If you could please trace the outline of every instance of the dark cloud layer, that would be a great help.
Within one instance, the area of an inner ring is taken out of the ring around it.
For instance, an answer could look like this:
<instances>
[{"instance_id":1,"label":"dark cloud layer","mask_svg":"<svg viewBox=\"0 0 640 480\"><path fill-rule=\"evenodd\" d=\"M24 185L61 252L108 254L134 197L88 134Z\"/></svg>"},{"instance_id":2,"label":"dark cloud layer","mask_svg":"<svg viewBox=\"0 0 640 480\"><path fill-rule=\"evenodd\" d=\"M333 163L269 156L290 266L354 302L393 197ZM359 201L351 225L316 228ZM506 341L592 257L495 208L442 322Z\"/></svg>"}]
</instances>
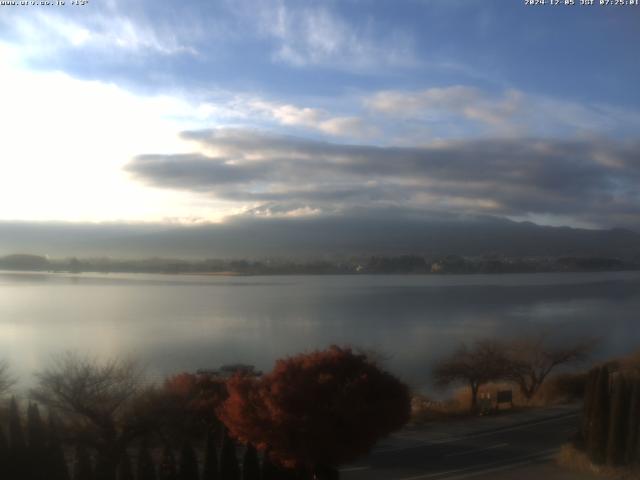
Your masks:
<instances>
[{"instance_id":1,"label":"dark cloud layer","mask_svg":"<svg viewBox=\"0 0 640 480\"><path fill-rule=\"evenodd\" d=\"M133 159L126 168L136 179L156 186L210 193L214 197L244 202L262 202L277 206L278 211L295 210L303 206L323 212L334 212L361 206L396 206L456 213L520 216L535 215L560 215L576 222L604 226L623 226L637 228L640 224L640 194L637 188L640 177L640 144L615 142L598 139L586 140L494 139L458 141L414 148L337 144L248 130L217 129L185 132L182 136L197 143L200 150L217 154L142 155Z\"/></svg>"}]
</instances>

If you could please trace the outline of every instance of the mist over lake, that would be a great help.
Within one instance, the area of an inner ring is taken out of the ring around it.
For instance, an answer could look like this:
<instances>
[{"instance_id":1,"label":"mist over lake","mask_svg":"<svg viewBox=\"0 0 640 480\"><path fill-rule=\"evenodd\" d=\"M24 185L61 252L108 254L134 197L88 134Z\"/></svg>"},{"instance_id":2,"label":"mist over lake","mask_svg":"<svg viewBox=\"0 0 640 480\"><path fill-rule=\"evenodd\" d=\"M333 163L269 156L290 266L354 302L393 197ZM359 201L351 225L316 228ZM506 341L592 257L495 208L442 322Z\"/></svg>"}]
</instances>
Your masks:
<instances>
[{"instance_id":1,"label":"mist over lake","mask_svg":"<svg viewBox=\"0 0 640 480\"><path fill-rule=\"evenodd\" d=\"M1 272L0 277L0 349L24 384L29 383L32 373L45 366L53 354L69 350L100 356L133 356L145 363L154 378L177 371L213 368L232 362L249 363L268 370L278 357L336 344L378 349L389 357L386 366L418 389L430 389L430 370L435 360L451 352L460 342L485 337L505 337L545 331L560 339L593 336L601 338L596 355L600 359L637 349L640 330L636 313L640 310L640 272L556 274L413 276L322 276L234 277L121 274L61 274Z\"/></svg>"}]
</instances>

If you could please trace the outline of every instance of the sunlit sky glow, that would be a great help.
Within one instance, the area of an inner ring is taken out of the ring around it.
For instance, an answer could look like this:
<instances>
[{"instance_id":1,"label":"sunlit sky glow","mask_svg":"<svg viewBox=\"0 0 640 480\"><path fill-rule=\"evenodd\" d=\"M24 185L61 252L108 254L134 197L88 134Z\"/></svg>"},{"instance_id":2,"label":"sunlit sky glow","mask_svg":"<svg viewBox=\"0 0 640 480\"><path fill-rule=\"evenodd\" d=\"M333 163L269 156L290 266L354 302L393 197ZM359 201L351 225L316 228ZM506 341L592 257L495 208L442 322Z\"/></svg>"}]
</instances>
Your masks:
<instances>
[{"instance_id":1,"label":"sunlit sky glow","mask_svg":"<svg viewBox=\"0 0 640 480\"><path fill-rule=\"evenodd\" d=\"M519 1L408 0L389 2L350 0L314 2L252 0L152 1L90 1L86 6L0 6L0 220L55 220L93 222L217 222L233 214L288 216L338 214L357 207L383 211L393 208L501 216L544 223L597 227L640 227L640 64L638 56L640 8L526 7Z\"/></svg>"}]
</instances>

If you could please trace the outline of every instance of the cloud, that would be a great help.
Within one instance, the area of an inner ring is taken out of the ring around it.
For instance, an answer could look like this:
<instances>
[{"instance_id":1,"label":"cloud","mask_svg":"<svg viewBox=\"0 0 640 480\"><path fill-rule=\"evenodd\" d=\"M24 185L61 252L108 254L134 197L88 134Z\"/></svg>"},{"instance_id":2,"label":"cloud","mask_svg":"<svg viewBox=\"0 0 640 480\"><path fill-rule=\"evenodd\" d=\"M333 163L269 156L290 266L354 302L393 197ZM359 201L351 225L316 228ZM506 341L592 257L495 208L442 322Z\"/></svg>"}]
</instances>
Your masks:
<instances>
[{"instance_id":1,"label":"cloud","mask_svg":"<svg viewBox=\"0 0 640 480\"><path fill-rule=\"evenodd\" d=\"M522 218L532 215L560 216L573 219L576 224L640 226L640 199L636 187L640 177L640 144L608 141L523 139L491 139L441 142L435 145L422 147L386 147L338 144L243 129L219 129L183 132L183 138L194 142L203 153L188 155L145 155L134 158L125 169L138 180L156 186L208 193L211 197L256 205L275 204L282 210L298 210L305 207L338 213L345 208L394 206L466 214L490 214Z\"/></svg>"},{"instance_id":2,"label":"cloud","mask_svg":"<svg viewBox=\"0 0 640 480\"><path fill-rule=\"evenodd\" d=\"M275 61L298 67L315 66L332 67L347 70L366 70L381 66L412 67L418 64L414 53L411 39L406 32L374 30L370 23L363 26L356 25L353 21L348 22L334 12L322 7L295 7L292 3L278 2L251 2L245 6L245 13L248 6L257 20L259 32L275 42L273 56Z\"/></svg>"},{"instance_id":3,"label":"cloud","mask_svg":"<svg viewBox=\"0 0 640 480\"><path fill-rule=\"evenodd\" d=\"M364 105L372 112L382 114L389 118L409 119L424 122L454 122L462 120L484 127L485 131L511 136L521 135L560 136L568 134L585 133L609 134L615 136L634 135L640 127L640 116L638 112L600 104L582 104L548 96L528 94L516 89L510 89L497 93L491 93L475 87L460 85L453 85L413 91L389 90L377 92L364 99Z\"/></svg>"},{"instance_id":4,"label":"cloud","mask_svg":"<svg viewBox=\"0 0 640 480\"><path fill-rule=\"evenodd\" d=\"M300 107L290 104L271 102L257 99L249 101L247 106L252 109L275 120L281 125L308 128L329 135L356 138L366 138L371 137L379 133L378 129L357 116L333 116L323 109L304 107Z\"/></svg>"},{"instance_id":5,"label":"cloud","mask_svg":"<svg viewBox=\"0 0 640 480\"><path fill-rule=\"evenodd\" d=\"M106 55L112 56L117 52L144 54L151 53L165 56L182 54L197 55L196 48L178 39L176 33L158 22L152 23L130 15L126 15L114 9L104 9L78 17L50 10L46 13L38 12L33 15L19 15L0 23L5 26L12 42L20 45L24 55L34 58L46 58L51 55L79 49L99 51Z\"/></svg>"}]
</instances>

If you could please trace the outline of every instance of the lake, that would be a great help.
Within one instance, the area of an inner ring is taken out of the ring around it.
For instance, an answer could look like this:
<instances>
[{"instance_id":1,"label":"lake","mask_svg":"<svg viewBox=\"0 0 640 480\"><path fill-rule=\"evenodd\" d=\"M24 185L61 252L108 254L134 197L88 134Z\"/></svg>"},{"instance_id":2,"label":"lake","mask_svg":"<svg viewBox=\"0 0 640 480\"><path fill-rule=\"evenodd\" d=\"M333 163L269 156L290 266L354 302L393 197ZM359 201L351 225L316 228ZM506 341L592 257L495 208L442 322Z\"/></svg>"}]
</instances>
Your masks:
<instances>
[{"instance_id":1,"label":"lake","mask_svg":"<svg viewBox=\"0 0 640 480\"><path fill-rule=\"evenodd\" d=\"M64 274L0 272L0 358L9 359L13 372L27 385L35 372L47 364L55 353L71 350L98 356L134 356L144 363L155 378L173 372L217 367L225 363L246 362L268 371L277 357L336 344L378 349L388 356L387 367L419 390L429 390L429 372L435 361L455 349L461 341L487 337L506 337L546 331L561 339L594 336L602 338L595 356L599 358L626 353L640 347L640 272L487 275L400 276L270 276L240 277L128 274Z\"/></svg>"}]
</instances>

